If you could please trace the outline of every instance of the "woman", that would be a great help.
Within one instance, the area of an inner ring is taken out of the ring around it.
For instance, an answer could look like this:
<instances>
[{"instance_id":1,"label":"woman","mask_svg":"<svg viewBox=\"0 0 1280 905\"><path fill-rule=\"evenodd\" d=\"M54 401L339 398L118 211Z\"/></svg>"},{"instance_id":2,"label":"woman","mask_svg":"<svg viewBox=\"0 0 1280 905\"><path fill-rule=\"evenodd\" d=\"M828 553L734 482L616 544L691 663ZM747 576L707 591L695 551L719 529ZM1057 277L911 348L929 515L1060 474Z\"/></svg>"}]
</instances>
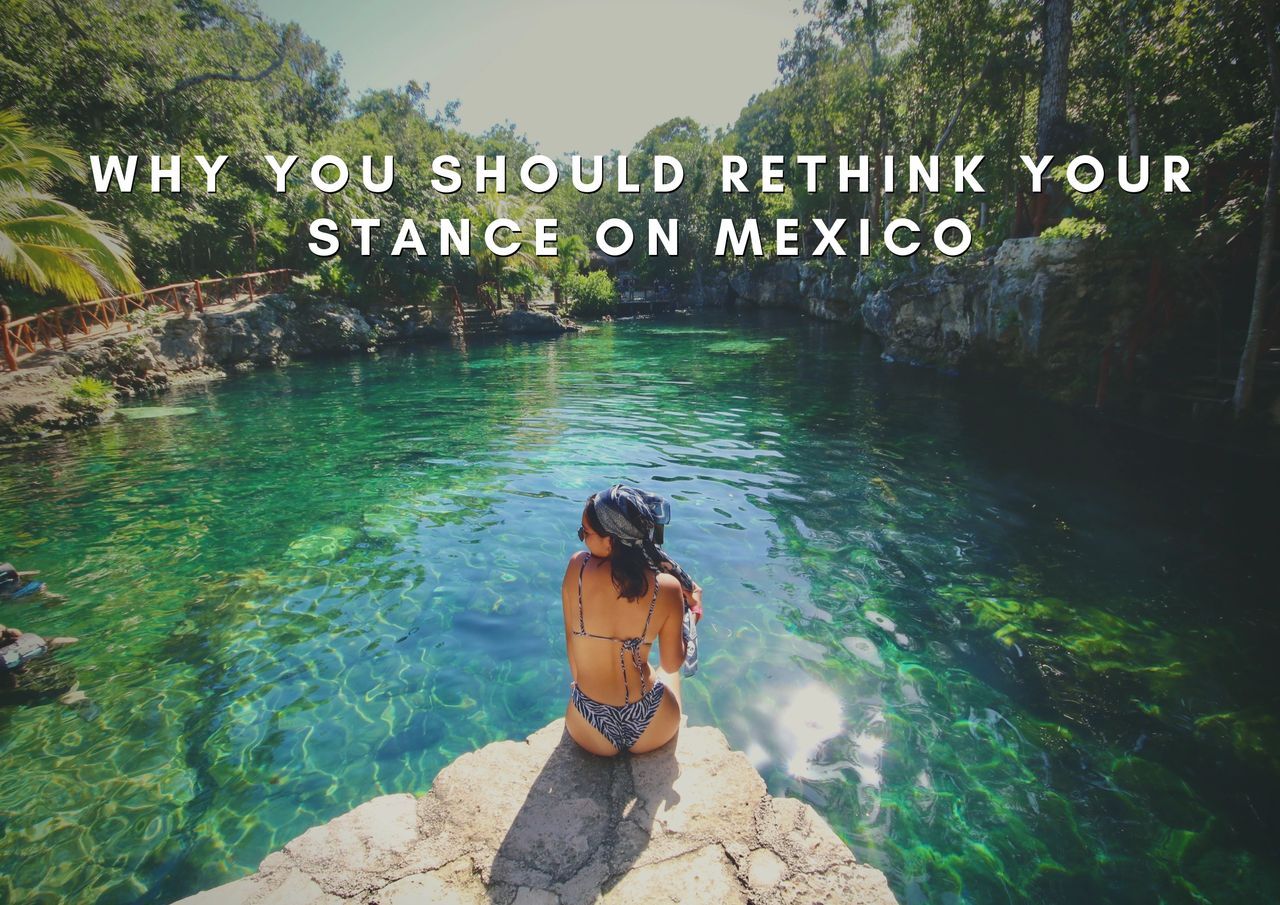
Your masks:
<instances>
[{"instance_id":1,"label":"woman","mask_svg":"<svg viewBox=\"0 0 1280 905\"><path fill-rule=\"evenodd\" d=\"M678 730L681 716L679 670L685 658L683 631L686 589L695 605L700 604L701 590L656 544L656 527L669 519L669 509L662 498L619 484L588 498L578 533L588 549L571 557L561 586L567 653L573 684L565 721L570 735L586 751L603 756L651 751L669 742ZM654 641L658 643L665 682L654 678L647 660Z\"/></svg>"}]
</instances>

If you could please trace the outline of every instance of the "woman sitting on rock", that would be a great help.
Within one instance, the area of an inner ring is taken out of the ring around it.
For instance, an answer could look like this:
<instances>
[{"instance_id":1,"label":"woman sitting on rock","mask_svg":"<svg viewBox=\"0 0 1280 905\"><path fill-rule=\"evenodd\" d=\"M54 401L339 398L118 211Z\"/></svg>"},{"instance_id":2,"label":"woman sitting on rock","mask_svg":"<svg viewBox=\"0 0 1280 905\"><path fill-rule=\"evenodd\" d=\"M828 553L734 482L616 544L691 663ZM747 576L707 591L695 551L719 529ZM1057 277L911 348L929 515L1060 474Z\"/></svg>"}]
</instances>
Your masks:
<instances>
[{"instance_id":1,"label":"woman sitting on rock","mask_svg":"<svg viewBox=\"0 0 1280 905\"><path fill-rule=\"evenodd\" d=\"M588 498L578 535L588 548L570 558L561 588L567 653L573 683L565 721L570 736L585 750L603 756L651 751L669 742L678 731L681 715L679 670L688 652L685 641L685 592L689 595L691 612L700 615L701 589L656 545L662 540L659 526L669 520L669 507L661 497L619 484ZM647 657L655 640L660 644L660 661L666 682L654 679Z\"/></svg>"}]
</instances>

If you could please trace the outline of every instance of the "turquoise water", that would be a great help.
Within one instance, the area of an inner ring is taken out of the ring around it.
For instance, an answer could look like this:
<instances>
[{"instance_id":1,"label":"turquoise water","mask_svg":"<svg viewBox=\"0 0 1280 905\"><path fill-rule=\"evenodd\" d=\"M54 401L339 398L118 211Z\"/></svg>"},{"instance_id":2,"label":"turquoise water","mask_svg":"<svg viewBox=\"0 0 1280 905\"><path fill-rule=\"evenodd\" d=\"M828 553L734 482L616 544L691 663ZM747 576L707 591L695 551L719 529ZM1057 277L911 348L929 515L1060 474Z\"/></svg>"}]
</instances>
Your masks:
<instances>
[{"instance_id":1,"label":"turquoise water","mask_svg":"<svg viewBox=\"0 0 1280 905\"><path fill-rule=\"evenodd\" d=\"M306 363L175 392L127 418L44 445L0 449L0 557L37 570L66 600L0 604L0 622L82 639L32 679L44 697L0 706L0 902L164 902L241 876L293 836L382 792L423 792L450 758L492 740L522 737L563 712L568 687L557 592L586 495L619 479L663 492L674 501L667 547L706 588L702 673L685 684L690 721L716 725L761 768L773 791L809 800L864 859L886 871L902 902L1259 901L1280 899L1276 809L1280 774L1273 583L1250 499L1197 461L928 372L887 365L850 330L800 320L714 318L610 324L579 336ZM75 681L87 700L68 705L54 699Z\"/></svg>"}]
</instances>

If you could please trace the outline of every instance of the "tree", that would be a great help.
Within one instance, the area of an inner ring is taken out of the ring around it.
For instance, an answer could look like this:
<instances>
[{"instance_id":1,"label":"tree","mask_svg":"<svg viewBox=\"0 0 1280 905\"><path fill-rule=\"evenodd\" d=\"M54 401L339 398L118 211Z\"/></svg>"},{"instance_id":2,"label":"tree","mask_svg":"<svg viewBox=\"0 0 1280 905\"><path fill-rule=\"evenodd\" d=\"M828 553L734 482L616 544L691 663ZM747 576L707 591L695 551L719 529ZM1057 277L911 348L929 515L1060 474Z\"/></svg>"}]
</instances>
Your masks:
<instances>
[{"instance_id":1,"label":"tree","mask_svg":"<svg viewBox=\"0 0 1280 905\"><path fill-rule=\"evenodd\" d=\"M1277 189L1280 182L1280 60L1277 49L1275 12L1268 0L1261 0L1260 4L1263 21L1272 105L1272 134L1268 175L1263 204L1260 246L1248 331L1241 358L1233 400L1235 414L1238 418L1250 405L1257 359L1264 329L1265 314L1270 287L1271 262L1275 239Z\"/></svg>"},{"instance_id":2,"label":"tree","mask_svg":"<svg viewBox=\"0 0 1280 905\"><path fill-rule=\"evenodd\" d=\"M589 250L586 240L578 235L569 235L558 243L557 255L550 267L550 277L556 305L560 306L564 300L564 293L567 283L589 263Z\"/></svg>"},{"instance_id":3,"label":"tree","mask_svg":"<svg viewBox=\"0 0 1280 905\"><path fill-rule=\"evenodd\" d=\"M517 250L509 255L497 255L482 242L473 248L471 257L479 290L488 296L493 309L501 307L503 289L520 290L531 288L531 278L547 266L548 258L535 256L533 224L542 214L541 206L533 201L510 194L501 195L491 191L480 197L472 208L471 215L473 231L481 235L494 220L503 219L514 221L521 227L520 232L507 234L502 237L502 244L516 244Z\"/></svg>"},{"instance_id":4,"label":"tree","mask_svg":"<svg viewBox=\"0 0 1280 905\"><path fill-rule=\"evenodd\" d=\"M1043 37L1043 71L1037 117L1036 143L1038 152L1041 156L1061 153L1067 117L1068 76L1072 28L1071 21L1073 0L1046 0L1042 33Z\"/></svg>"},{"instance_id":5,"label":"tree","mask_svg":"<svg viewBox=\"0 0 1280 905\"><path fill-rule=\"evenodd\" d=\"M51 195L48 190L59 175L84 176L84 168L79 156L70 150L39 139L16 112L0 110L0 274L38 291L50 291L81 302L115 291L132 292L141 289L122 235L114 226L92 219L79 209Z\"/></svg>"}]
</instances>

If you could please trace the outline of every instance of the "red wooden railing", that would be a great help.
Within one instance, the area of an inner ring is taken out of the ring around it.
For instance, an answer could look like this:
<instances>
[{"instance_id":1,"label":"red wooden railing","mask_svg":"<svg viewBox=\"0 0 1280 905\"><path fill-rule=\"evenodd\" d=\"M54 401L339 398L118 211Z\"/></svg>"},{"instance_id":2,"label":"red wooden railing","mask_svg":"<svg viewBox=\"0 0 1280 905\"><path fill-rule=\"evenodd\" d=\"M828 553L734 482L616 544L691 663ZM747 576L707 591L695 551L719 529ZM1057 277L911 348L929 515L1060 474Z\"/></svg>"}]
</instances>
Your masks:
<instances>
[{"instance_id":1,"label":"red wooden railing","mask_svg":"<svg viewBox=\"0 0 1280 905\"><path fill-rule=\"evenodd\" d=\"M245 294L252 303L261 285L271 291L281 291L287 284L292 271L284 268L229 277L177 283L146 290L136 294L115 296L55 308L11 321L7 309L0 305L0 338L6 365L11 370L19 369L17 355L35 353L40 345L53 350L55 340L68 350L73 336L90 334L95 327L108 328L134 311L147 309L158 305L171 312L204 311L206 306L233 300ZM132 331L132 324L126 320L126 328Z\"/></svg>"}]
</instances>

